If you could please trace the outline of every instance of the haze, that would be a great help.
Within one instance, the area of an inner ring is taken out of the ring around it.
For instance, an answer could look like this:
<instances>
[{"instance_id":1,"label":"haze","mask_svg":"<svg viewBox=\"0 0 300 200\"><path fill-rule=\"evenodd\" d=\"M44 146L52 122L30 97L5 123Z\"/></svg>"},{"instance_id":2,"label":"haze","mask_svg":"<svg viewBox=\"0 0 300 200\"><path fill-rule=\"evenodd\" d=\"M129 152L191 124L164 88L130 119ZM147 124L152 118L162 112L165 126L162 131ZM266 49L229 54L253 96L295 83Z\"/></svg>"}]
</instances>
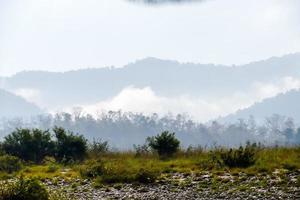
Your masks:
<instances>
[{"instance_id":1,"label":"haze","mask_svg":"<svg viewBox=\"0 0 300 200\"><path fill-rule=\"evenodd\" d=\"M20 0L0 0L0 76L7 76L25 70L65 71L91 67L120 66L149 56L164 59L170 59L185 62L227 64L242 64L275 56L279 56L300 51L300 2L296 0L253 0L249 1L231 0L208 0L195 3L175 4L170 3L159 6L155 6L123 0L88 0L84 1L70 0L45 0L41 1L31 0L24 1Z\"/></svg>"}]
</instances>

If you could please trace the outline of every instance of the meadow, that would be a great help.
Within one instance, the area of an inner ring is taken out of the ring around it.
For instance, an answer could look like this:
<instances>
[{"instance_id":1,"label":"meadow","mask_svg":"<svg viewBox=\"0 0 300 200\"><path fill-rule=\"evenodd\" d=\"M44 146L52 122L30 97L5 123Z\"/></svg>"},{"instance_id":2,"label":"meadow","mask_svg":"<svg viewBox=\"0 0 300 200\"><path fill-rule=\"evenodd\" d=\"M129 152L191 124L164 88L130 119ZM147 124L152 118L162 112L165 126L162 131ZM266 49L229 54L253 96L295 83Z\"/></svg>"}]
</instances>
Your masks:
<instances>
[{"instance_id":1,"label":"meadow","mask_svg":"<svg viewBox=\"0 0 300 200\"><path fill-rule=\"evenodd\" d=\"M257 184L263 187L267 187L268 180L280 178L278 184L287 188L291 187L289 179L291 173L296 179L293 183L293 187L300 187L300 181L299 174L300 166L300 146L264 146L259 144L251 143L235 148L216 147L208 149L200 147L190 147L186 149L181 149L175 133L164 132L164 133L148 139L146 144L141 146L135 146L134 150L128 151L111 151L107 142L100 141L89 144L85 143L83 138L66 132L64 137L65 145L65 155L61 156L56 153L50 154L45 153L44 156L37 160L35 155L32 160L28 160L29 155L21 154L27 158L27 161L17 156L17 152L12 151L9 154L8 149L12 150L12 146L4 146L8 143L2 143L2 152L0 158L0 197L1 200L14 199L8 195L17 195L15 191L32 191L30 184L36 189L38 184L47 194L44 198L31 196L23 199L52 199L59 198L49 194L56 194L48 191L47 182L54 186L62 183L62 189L68 185L72 190L83 184L90 183L91 187L96 188L106 188L111 186L121 188L124 184L147 185L159 184L167 181L173 184L175 180L174 175L179 175L185 178L180 184L186 184L191 183L191 177L200 179L204 179L208 173L211 178L209 184L202 182L197 184L198 189L212 189L225 190L233 186L231 182L241 182L253 176L259 180L254 183L248 183L242 187L235 188L244 191L245 191ZM77 152L76 157L67 157L67 155L75 155L69 151L66 144L72 145L72 141L68 141L68 136L78 148L81 140L87 147L80 149L85 151L80 157L75 147L69 148ZM64 190L57 190L57 194L64 196ZM31 136L34 136L34 132L29 132ZM30 188L19 189L26 186ZM226 176L233 179L227 180ZM58 146L53 149L59 149ZM60 195L59 199L63 199Z\"/></svg>"}]
</instances>

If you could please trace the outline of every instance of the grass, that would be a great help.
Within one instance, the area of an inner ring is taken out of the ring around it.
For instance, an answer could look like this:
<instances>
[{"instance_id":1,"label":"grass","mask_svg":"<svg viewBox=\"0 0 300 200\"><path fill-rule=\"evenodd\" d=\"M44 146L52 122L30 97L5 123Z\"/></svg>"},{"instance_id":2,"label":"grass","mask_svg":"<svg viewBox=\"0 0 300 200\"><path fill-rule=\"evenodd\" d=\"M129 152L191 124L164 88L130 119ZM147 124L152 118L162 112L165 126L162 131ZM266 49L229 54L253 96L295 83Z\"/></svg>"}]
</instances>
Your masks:
<instances>
[{"instance_id":1,"label":"grass","mask_svg":"<svg viewBox=\"0 0 300 200\"><path fill-rule=\"evenodd\" d=\"M186 173L187 175L191 173L200 173L204 171L210 171L216 174L222 174L224 171L236 175L242 172L250 176L260 173L260 174L265 173L270 174L277 169L282 169L290 171L295 171L300 169L300 147L278 147L276 148L262 148L257 151L256 155L256 161L252 166L240 168L236 167L231 168L223 164L218 160L215 160L220 149L210 151L204 150L202 151L188 152L181 151L172 157L166 160L161 160L156 154L150 154L138 156L133 152L108 152L102 155L101 159L93 158L89 158L86 162L67 166L55 163L36 165L26 165L18 172L11 174L0 172L0 178L9 178L13 176L18 176L22 175L27 178L36 178L41 180L57 178L71 179L84 178L97 179L97 185L112 183L135 182L138 176L142 179L146 176L154 176L153 178L159 178L163 176L160 174L166 174L175 172ZM96 175L92 177L88 177L84 175L83 171L88 169L91 165L91 160L95 163L102 163L104 172ZM140 175L144 170L145 174ZM144 179L146 180L150 179L151 177Z\"/></svg>"},{"instance_id":2,"label":"grass","mask_svg":"<svg viewBox=\"0 0 300 200\"><path fill-rule=\"evenodd\" d=\"M57 164L54 168L53 165L29 165L27 166L16 175L21 175L25 177L26 178L32 178L41 180L57 178L62 178L67 180L69 179L80 178L80 176L78 172L73 168L69 166L65 166Z\"/></svg>"}]
</instances>

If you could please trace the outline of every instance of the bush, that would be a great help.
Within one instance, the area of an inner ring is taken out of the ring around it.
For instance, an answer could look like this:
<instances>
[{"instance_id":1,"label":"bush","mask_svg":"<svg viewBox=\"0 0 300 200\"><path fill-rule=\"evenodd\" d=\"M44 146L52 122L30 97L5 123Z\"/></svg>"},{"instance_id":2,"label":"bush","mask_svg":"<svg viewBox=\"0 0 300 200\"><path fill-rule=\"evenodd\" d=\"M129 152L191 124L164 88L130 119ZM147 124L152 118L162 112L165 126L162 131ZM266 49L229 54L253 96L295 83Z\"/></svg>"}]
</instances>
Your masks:
<instances>
[{"instance_id":1,"label":"bush","mask_svg":"<svg viewBox=\"0 0 300 200\"><path fill-rule=\"evenodd\" d=\"M22 168L22 164L19 158L15 157L16 156L5 155L4 156L0 156L0 171L8 173L12 173L18 171Z\"/></svg>"},{"instance_id":2,"label":"bush","mask_svg":"<svg viewBox=\"0 0 300 200\"><path fill-rule=\"evenodd\" d=\"M36 163L40 163L46 155L52 155L54 150L54 144L51 139L51 135L48 131L44 131L37 129L18 129L9 135L5 137L2 146L3 150L8 154L18 157L26 161L32 161Z\"/></svg>"},{"instance_id":3,"label":"bush","mask_svg":"<svg viewBox=\"0 0 300 200\"><path fill-rule=\"evenodd\" d=\"M256 156L255 158L256 152L256 144L252 144L247 143L247 144L245 147L241 146L237 149L233 149L225 150L221 151L221 159L225 165L232 168L233 167L238 167L245 168L254 165L256 161Z\"/></svg>"},{"instance_id":4,"label":"bush","mask_svg":"<svg viewBox=\"0 0 300 200\"><path fill-rule=\"evenodd\" d=\"M135 154L136 157L139 157L144 156L148 154L149 154L149 148L148 144L143 144L145 145L135 145L133 146L136 153Z\"/></svg>"},{"instance_id":5,"label":"bush","mask_svg":"<svg viewBox=\"0 0 300 200\"><path fill-rule=\"evenodd\" d=\"M59 127L55 127L53 130L55 134L56 138L56 151L55 156L58 161L68 163L72 161L81 161L86 157L87 151L87 140L81 135L75 135L71 132L66 132L63 128Z\"/></svg>"},{"instance_id":6,"label":"bush","mask_svg":"<svg viewBox=\"0 0 300 200\"><path fill-rule=\"evenodd\" d=\"M71 132L67 132L62 128L55 127L53 130L57 141L53 141L51 135L49 131L44 131L37 129L18 129L9 135L4 138L4 142L0 146L0 152L2 148L4 152L10 155L16 156L26 161L31 161L35 163L41 163L45 157L49 157L54 156L58 161L63 162L69 163L73 161L83 160L85 158L87 151L87 140L81 135L75 135Z\"/></svg>"},{"instance_id":7,"label":"bush","mask_svg":"<svg viewBox=\"0 0 300 200\"><path fill-rule=\"evenodd\" d=\"M89 155L92 157L98 157L102 155L107 152L108 152L109 148L108 142L107 141L97 140L93 140L93 143L89 145Z\"/></svg>"},{"instance_id":8,"label":"bush","mask_svg":"<svg viewBox=\"0 0 300 200\"><path fill-rule=\"evenodd\" d=\"M0 188L0 200L47 200L49 199L49 195L46 189L36 180L30 179L26 180L21 177L20 179L13 183L13 182L7 183L9 182L3 183L1 183Z\"/></svg>"},{"instance_id":9,"label":"bush","mask_svg":"<svg viewBox=\"0 0 300 200\"><path fill-rule=\"evenodd\" d=\"M53 164L49 164L47 169L46 172L48 173L52 173L56 172L59 168L57 165Z\"/></svg>"},{"instance_id":10,"label":"bush","mask_svg":"<svg viewBox=\"0 0 300 200\"><path fill-rule=\"evenodd\" d=\"M157 152L161 158L165 158L169 156L171 156L177 152L179 148L180 142L175 136L175 133L169 133L168 131L164 131L159 135L147 138L148 145L154 150L157 151Z\"/></svg>"},{"instance_id":11,"label":"bush","mask_svg":"<svg viewBox=\"0 0 300 200\"><path fill-rule=\"evenodd\" d=\"M100 160L89 160L89 161L85 163L84 167L80 169L80 172L81 176L91 178L95 178L102 175L106 173L106 171L104 163Z\"/></svg>"},{"instance_id":12,"label":"bush","mask_svg":"<svg viewBox=\"0 0 300 200\"><path fill-rule=\"evenodd\" d=\"M43 159L42 164L48 165L51 164L55 164L56 163L56 159L55 158L50 156L47 156Z\"/></svg>"},{"instance_id":13,"label":"bush","mask_svg":"<svg viewBox=\"0 0 300 200\"><path fill-rule=\"evenodd\" d=\"M137 182L146 184L153 183L155 182L158 176L158 173L157 172L143 169L142 169L137 173L136 178L136 180Z\"/></svg>"}]
</instances>

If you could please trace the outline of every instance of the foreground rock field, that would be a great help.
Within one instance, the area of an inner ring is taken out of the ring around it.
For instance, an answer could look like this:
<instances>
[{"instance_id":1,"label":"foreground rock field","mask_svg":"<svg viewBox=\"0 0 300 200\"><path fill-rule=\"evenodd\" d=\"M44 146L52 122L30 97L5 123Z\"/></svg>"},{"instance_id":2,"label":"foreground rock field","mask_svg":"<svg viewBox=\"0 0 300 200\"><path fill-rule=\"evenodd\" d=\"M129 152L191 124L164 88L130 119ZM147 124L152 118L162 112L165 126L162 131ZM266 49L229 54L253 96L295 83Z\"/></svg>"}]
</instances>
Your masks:
<instances>
[{"instance_id":1,"label":"foreground rock field","mask_svg":"<svg viewBox=\"0 0 300 200\"><path fill-rule=\"evenodd\" d=\"M55 193L55 191L59 191L65 195L69 199L78 199L82 200L89 199L150 199L170 199L174 200L191 199L207 200L220 199L234 199L238 200L251 199L263 199L267 200L274 199L300 199L300 171L289 172L282 170L277 170L272 173L247 174L242 172L236 173L215 172L213 175L211 172L204 172L196 174L182 173L176 173L163 175L156 183L147 185L139 184L122 184L102 185L86 180L75 179L71 180L56 179L52 180L43 180L50 193Z\"/></svg>"}]
</instances>

